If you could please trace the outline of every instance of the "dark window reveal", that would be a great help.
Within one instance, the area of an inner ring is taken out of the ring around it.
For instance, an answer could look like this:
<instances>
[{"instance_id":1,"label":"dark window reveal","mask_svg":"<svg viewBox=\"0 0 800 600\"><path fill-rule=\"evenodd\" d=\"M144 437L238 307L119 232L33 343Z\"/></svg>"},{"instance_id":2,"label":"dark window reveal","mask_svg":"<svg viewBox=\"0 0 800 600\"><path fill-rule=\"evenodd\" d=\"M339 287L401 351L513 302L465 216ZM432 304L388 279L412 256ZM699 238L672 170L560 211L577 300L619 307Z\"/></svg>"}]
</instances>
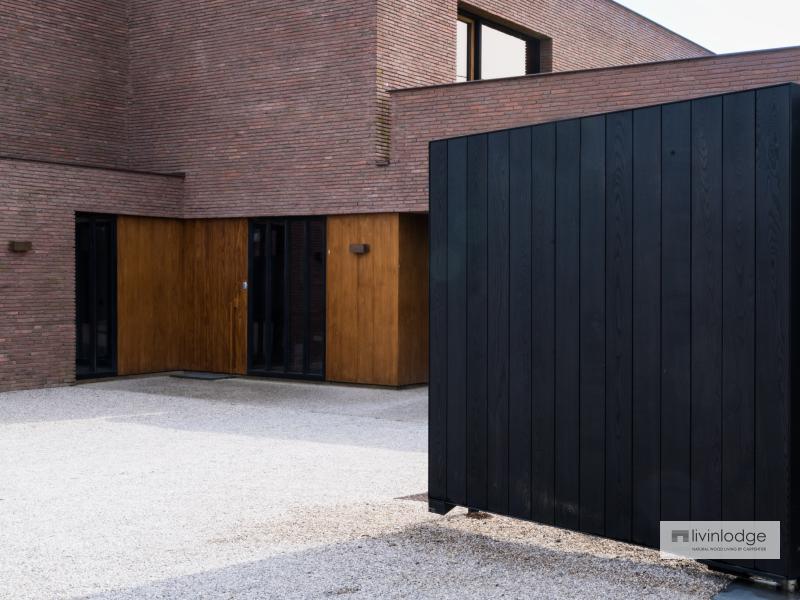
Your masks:
<instances>
[{"instance_id":1,"label":"dark window reveal","mask_svg":"<svg viewBox=\"0 0 800 600\"><path fill-rule=\"evenodd\" d=\"M456 80L460 82L473 80L520 76L540 72L540 41L536 38L468 13L460 12L457 23L457 65Z\"/></svg>"},{"instance_id":2,"label":"dark window reveal","mask_svg":"<svg viewBox=\"0 0 800 600\"><path fill-rule=\"evenodd\" d=\"M116 371L116 218L111 215L98 215L80 214L76 216L75 245L76 319L76 376L80 378L114 375Z\"/></svg>"}]
</instances>

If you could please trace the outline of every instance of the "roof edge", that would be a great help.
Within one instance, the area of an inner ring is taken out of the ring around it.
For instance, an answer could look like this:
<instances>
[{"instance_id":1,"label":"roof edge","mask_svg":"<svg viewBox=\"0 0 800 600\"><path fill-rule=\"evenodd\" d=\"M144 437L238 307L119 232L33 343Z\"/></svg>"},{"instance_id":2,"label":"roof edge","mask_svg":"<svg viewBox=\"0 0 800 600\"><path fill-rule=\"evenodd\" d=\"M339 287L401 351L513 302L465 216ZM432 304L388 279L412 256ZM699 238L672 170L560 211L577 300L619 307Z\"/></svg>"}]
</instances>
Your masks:
<instances>
[{"instance_id":1,"label":"roof edge","mask_svg":"<svg viewBox=\"0 0 800 600\"><path fill-rule=\"evenodd\" d=\"M490 130L484 130L447 137L435 138L428 141L429 146L434 143L455 140L496 133L514 131L547 125L598 117L673 105L732 95L757 92L763 90L788 87L800 90L800 83L792 81L784 81L782 82L720 92L647 104L632 107L616 109L602 112L593 112L563 117L548 121Z\"/></svg>"},{"instance_id":2,"label":"roof edge","mask_svg":"<svg viewBox=\"0 0 800 600\"><path fill-rule=\"evenodd\" d=\"M699 56L638 63L574 70L558 71L511 77L460 82L454 82L424 86L390 89L390 94L396 94L462 86L478 86L501 82L574 75L607 71L614 71L652 66L699 61L708 61L754 55L767 54L790 51L800 51L800 45L765 49L751 50L722 54L714 54L707 56Z\"/></svg>"}]
</instances>

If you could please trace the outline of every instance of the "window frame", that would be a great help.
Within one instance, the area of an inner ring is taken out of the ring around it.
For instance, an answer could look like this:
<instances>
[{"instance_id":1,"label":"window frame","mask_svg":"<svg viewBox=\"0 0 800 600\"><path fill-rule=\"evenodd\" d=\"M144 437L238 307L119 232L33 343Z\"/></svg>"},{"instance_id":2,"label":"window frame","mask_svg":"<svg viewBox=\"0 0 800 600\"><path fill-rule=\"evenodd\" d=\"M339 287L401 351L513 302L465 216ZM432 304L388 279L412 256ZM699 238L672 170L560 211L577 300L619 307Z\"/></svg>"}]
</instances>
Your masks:
<instances>
[{"instance_id":1,"label":"window frame","mask_svg":"<svg viewBox=\"0 0 800 600\"><path fill-rule=\"evenodd\" d=\"M525 75L541 73L541 40L535 36L502 24L489 18L482 17L467 10L458 9L457 20L466 23L468 27L467 62L467 81L477 81L482 80L481 63L481 29L484 25L500 32L517 38L525 42Z\"/></svg>"},{"instance_id":2,"label":"window frame","mask_svg":"<svg viewBox=\"0 0 800 600\"><path fill-rule=\"evenodd\" d=\"M479 28L474 18L463 11L458 11L457 22L461 22L467 24L467 54L466 77L466 81L472 81L476 79L475 75L476 55L476 35ZM458 72L456 76L458 79Z\"/></svg>"}]
</instances>

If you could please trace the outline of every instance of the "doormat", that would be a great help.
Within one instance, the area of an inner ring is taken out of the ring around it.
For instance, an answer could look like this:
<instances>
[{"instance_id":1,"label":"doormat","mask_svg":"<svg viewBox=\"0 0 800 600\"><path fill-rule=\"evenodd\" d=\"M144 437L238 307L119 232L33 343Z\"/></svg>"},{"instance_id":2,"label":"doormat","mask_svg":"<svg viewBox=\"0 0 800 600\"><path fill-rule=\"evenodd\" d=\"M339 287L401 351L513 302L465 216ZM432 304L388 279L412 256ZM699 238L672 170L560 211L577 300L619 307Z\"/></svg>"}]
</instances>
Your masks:
<instances>
[{"instance_id":1,"label":"doormat","mask_svg":"<svg viewBox=\"0 0 800 600\"><path fill-rule=\"evenodd\" d=\"M204 372L190 372L186 371L179 373L171 374L171 377L189 379L206 380L210 381L228 379L233 378L233 376L228 374L224 374Z\"/></svg>"}]
</instances>

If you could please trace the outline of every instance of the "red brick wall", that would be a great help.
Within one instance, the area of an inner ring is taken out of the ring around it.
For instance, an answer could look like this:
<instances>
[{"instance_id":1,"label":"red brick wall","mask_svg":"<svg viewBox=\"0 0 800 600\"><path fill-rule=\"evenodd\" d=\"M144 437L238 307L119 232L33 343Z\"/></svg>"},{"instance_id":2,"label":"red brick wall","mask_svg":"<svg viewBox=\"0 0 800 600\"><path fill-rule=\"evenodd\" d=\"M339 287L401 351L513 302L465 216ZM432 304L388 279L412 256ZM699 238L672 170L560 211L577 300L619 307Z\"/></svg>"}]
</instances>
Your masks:
<instances>
[{"instance_id":1,"label":"red brick wall","mask_svg":"<svg viewBox=\"0 0 800 600\"><path fill-rule=\"evenodd\" d=\"M125 161L125 116L127 69L127 47L126 0L1 0L0 5L0 155L82 162L104 165L123 165Z\"/></svg>"},{"instance_id":2,"label":"red brick wall","mask_svg":"<svg viewBox=\"0 0 800 600\"><path fill-rule=\"evenodd\" d=\"M387 206L409 211L427 211L427 150L431 140L632 108L787 82L800 82L800 48L788 49L560 74L552 74L392 92L392 165L384 169L385 177L379 194Z\"/></svg>"},{"instance_id":3,"label":"red brick wall","mask_svg":"<svg viewBox=\"0 0 800 600\"><path fill-rule=\"evenodd\" d=\"M103 170L51 165L15 160L0 160L0 327L0 391L62 384L74 381L75 360L74 217L76 211L119 213L159 216L177 216L180 212L182 178L154 176ZM12 241L33 241L33 251L23 254L12 253L7 244Z\"/></svg>"},{"instance_id":4,"label":"red brick wall","mask_svg":"<svg viewBox=\"0 0 800 600\"><path fill-rule=\"evenodd\" d=\"M307 0L301 3L278 0L139 0L131 4L130 24L131 90L131 164L147 170L186 171L186 216L235 216L307 212L328 213L358 206L363 183L375 165L371 146L375 117L375 3L371 0Z\"/></svg>"},{"instance_id":5,"label":"red brick wall","mask_svg":"<svg viewBox=\"0 0 800 600\"><path fill-rule=\"evenodd\" d=\"M186 174L186 217L379 211L392 208L380 185L386 174L376 164L388 159L390 144L389 88L453 81L457 0L309 0L302 2L235 0L0 0L0 103L1 154L26 158L49 159ZM472 7L554 38L553 68L564 69L696 54L703 50L607 0L473 0Z\"/></svg>"}]
</instances>

